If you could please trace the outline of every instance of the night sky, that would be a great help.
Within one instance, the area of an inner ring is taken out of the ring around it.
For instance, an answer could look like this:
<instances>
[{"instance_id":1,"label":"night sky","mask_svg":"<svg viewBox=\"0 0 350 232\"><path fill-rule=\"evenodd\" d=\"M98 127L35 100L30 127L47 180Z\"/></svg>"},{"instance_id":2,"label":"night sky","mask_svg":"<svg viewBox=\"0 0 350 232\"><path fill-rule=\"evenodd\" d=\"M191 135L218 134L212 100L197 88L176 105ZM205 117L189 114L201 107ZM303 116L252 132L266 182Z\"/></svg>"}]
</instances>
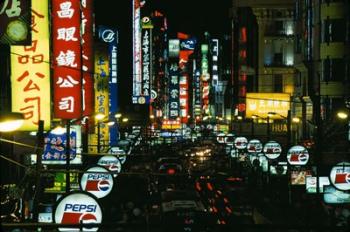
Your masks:
<instances>
[{"instance_id":1,"label":"night sky","mask_svg":"<svg viewBox=\"0 0 350 232\"><path fill-rule=\"evenodd\" d=\"M168 29L169 33L184 32L199 37L203 36L205 31L209 31L211 35L218 36L223 34L223 27L230 25L229 20L229 9L231 5L231 0L207 0L203 1L193 0L147 0L145 7L154 10L159 10L168 18ZM132 26L131 19L132 15L131 6L132 0L121 0L117 1L112 4L108 1L95 0L95 17L96 27L102 25L117 28L119 32L119 75L119 92L121 111L144 111L143 106L134 106L131 104L132 82Z\"/></svg>"}]
</instances>

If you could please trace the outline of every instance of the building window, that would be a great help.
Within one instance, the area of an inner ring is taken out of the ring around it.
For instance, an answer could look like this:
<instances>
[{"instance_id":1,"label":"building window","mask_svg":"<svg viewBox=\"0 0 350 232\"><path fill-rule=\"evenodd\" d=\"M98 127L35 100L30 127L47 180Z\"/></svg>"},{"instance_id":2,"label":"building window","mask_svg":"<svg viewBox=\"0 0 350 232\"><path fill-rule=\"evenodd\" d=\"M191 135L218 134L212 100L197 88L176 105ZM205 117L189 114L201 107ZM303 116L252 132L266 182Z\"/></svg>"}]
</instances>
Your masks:
<instances>
[{"instance_id":1,"label":"building window","mask_svg":"<svg viewBox=\"0 0 350 232\"><path fill-rule=\"evenodd\" d=\"M273 81L274 87L274 91L275 93L279 93L283 92L283 83L282 74L275 74L274 77L274 83Z\"/></svg>"}]
</instances>

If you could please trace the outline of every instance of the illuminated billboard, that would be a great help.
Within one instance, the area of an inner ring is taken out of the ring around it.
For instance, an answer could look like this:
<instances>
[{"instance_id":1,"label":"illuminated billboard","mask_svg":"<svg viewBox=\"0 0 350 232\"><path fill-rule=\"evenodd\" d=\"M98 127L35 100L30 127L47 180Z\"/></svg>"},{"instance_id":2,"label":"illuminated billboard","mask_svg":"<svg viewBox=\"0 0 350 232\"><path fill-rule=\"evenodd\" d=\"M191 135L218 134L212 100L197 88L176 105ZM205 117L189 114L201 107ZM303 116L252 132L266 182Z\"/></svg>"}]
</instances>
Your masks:
<instances>
[{"instance_id":1,"label":"illuminated billboard","mask_svg":"<svg viewBox=\"0 0 350 232\"><path fill-rule=\"evenodd\" d=\"M59 134L55 133L51 131L45 136L44 141L44 151L42 157L42 164L53 164L66 165L66 152L67 136L66 132ZM81 153L82 149L81 143L82 145L81 130L81 126L75 125L71 126L70 133L70 145L69 149L70 159L70 164L82 164L82 158Z\"/></svg>"},{"instance_id":2,"label":"illuminated billboard","mask_svg":"<svg viewBox=\"0 0 350 232\"><path fill-rule=\"evenodd\" d=\"M95 98L95 112L101 113L105 115L105 116L109 115L109 66L108 53L108 49L106 44L100 44L97 46L95 46L95 75L94 84L95 94L94 92ZM101 145L104 146L106 141L109 141L109 127L104 123L100 123L100 137ZM97 152L97 125L94 129L95 133L89 137L89 143L96 146L89 146L89 152Z\"/></svg>"},{"instance_id":3,"label":"illuminated billboard","mask_svg":"<svg viewBox=\"0 0 350 232\"><path fill-rule=\"evenodd\" d=\"M248 118L252 118L252 115L257 115L262 118L266 118L268 116L268 112L274 112L281 115L285 117L287 117L288 111L290 108L290 96L289 94L279 93L247 93L246 98L246 117ZM275 116L278 117L280 116Z\"/></svg>"},{"instance_id":4,"label":"illuminated billboard","mask_svg":"<svg viewBox=\"0 0 350 232\"><path fill-rule=\"evenodd\" d=\"M170 65L169 74L170 81L169 84L169 119L177 119L180 115L179 96L179 72L177 62L176 64L175 62Z\"/></svg>"},{"instance_id":5,"label":"illuminated billboard","mask_svg":"<svg viewBox=\"0 0 350 232\"><path fill-rule=\"evenodd\" d=\"M132 102L135 104L144 104L145 100L141 95L142 91L142 77L141 68L142 70L141 63L141 17L141 9L140 0L132 0L132 17L133 39L132 43L133 49L133 84L133 89Z\"/></svg>"},{"instance_id":6,"label":"illuminated billboard","mask_svg":"<svg viewBox=\"0 0 350 232\"><path fill-rule=\"evenodd\" d=\"M80 1L64 0L56 0L52 2L52 28L53 50L53 73L54 99L53 104L55 117L63 119L69 119L80 118L82 114L82 83L81 70L82 66L81 61L81 52L80 23L81 16L80 5Z\"/></svg>"},{"instance_id":7,"label":"illuminated billboard","mask_svg":"<svg viewBox=\"0 0 350 232\"><path fill-rule=\"evenodd\" d=\"M32 44L29 46L11 46L11 76L12 112L20 112L24 114L25 120L24 124L21 128L21 130L37 130L39 120L44 120L44 129L46 130L50 129L51 119L51 105L50 101L51 97L50 89L50 58L49 53L50 49L49 38L49 28L48 5L48 0L32 0Z\"/></svg>"},{"instance_id":8,"label":"illuminated billboard","mask_svg":"<svg viewBox=\"0 0 350 232\"><path fill-rule=\"evenodd\" d=\"M118 61L118 30L103 26L99 26L99 39L108 44L108 50L109 72L108 83L109 105L109 110L108 119L112 121L115 117L118 111L118 71L117 67ZM109 145L116 146L118 141L117 136L118 132L116 123L115 125L109 127Z\"/></svg>"}]
</instances>

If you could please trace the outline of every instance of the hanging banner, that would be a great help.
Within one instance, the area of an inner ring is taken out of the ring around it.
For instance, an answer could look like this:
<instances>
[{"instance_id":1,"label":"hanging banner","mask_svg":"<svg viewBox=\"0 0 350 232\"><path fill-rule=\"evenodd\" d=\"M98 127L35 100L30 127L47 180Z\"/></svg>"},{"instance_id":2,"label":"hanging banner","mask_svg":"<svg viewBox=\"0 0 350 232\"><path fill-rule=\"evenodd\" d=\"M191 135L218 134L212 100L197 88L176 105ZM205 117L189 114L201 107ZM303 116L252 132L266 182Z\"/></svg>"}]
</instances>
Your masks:
<instances>
[{"instance_id":1,"label":"hanging banner","mask_svg":"<svg viewBox=\"0 0 350 232\"><path fill-rule=\"evenodd\" d=\"M147 105L150 101L150 91L152 72L152 59L151 61L152 53L152 29L148 27L146 28L142 28L142 35L141 39L142 45L142 93L141 95L145 98L145 102Z\"/></svg>"},{"instance_id":2,"label":"hanging banner","mask_svg":"<svg viewBox=\"0 0 350 232\"><path fill-rule=\"evenodd\" d=\"M31 9L31 2L35 2L30 0L6 0L0 2L0 44L15 45L31 45L31 18L32 14ZM43 5L46 5L45 1L43 1Z\"/></svg>"},{"instance_id":3,"label":"hanging banner","mask_svg":"<svg viewBox=\"0 0 350 232\"><path fill-rule=\"evenodd\" d=\"M142 96L141 98L142 92L142 83L141 52L141 9L140 0L132 0L133 4L132 7L133 13L132 17L133 39L132 43L133 49L133 78L132 76L133 82L133 89L132 102L135 104L143 104L147 101Z\"/></svg>"},{"instance_id":4,"label":"hanging banner","mask_svg":"<svg viewBox=\"0 0 350 232\"><path fill-rule=\"evenodd\" d=\"M88 116L94 113L94 93L93 88L94 86L93 81L94 79L93 74L94 70L93 42L93 0L81 0L82 17L81 26L82 41L82 60L83 80L82 87L83 91L82 98L83 112L83 116Z\"/></svg>"},{"instance_id":5,"label":"hanging banner","mask_svg":"<svg viewBox=\"0 0 350 232\"><path fill-rule=\"evenodd\" d=\"M200 116L201 114L201 85L200 76L200 72L197 68L197 70L195 70L193 78L194 82L194 103L193 108L194 106L194 111L193 111L195 116Z\"/></svg>"},{"instance_id":6,"label":"hanging banner","mask_svg":"<svg viewBox=\"0 0 350 232\"><path fill-rule=\"evenodd\" d=\"M52 27L53 49L53 68L54 100L53 104L55 117L63 119L69 119L80 118L82 114L82 96L81 60L80 17L81 19L80 1L66 0L56 0L52 2Z\"/></svg>"},{"instance_id":7,"label":"hanging banner","mask_svg":"<svg viewBox=\"0 0 350 232\"><path fill-rule=\"evenodd\" d=\"M51 110L50 73L50 58L49 53L50 49L49 40L49 29L48 6L48 0L32 0L32 44L29 46L11 46L11 77L12 111L23 113L25 118L24 124L21 128L21 130L29 130L33 131L38 129L38 124L39 120L44 120L44 129L47 130L51 127Z\"/></svg>"},{"instance_id":8,"label":"hanging banner","mask_svg":"<svg viewBox=\"0 0 350 232\"><path fill-rule=\"evenodd\" d=\"M212 86L214 86L214 87L218 85L219 78L218 76L219 72L218 69L218 65L219 47L219 43L218 39L213 39L211 40L211 44L212 62Z\"/></svg>"},{"instance_id":9,"label":"hanging banner","mask_svg":"<svg viewBox=\"0 0 350 232\"><path fill-rule=\"evenodd\" d=\"M99 39L108 44L108 49L109 71L109 82L108 86L109 90L109 111L108 118L110 121L115 120L115 116L118 111L118 65L117 67L118 61L118 30L102 26L99 29ZM109 146L116 146L118 141L117 140L117 133L118 135L117 125L115 124L109 128Z\"/></svg>"},{"instance_id":10,"label":"hanging banner","mask_svg":"<svg viewBox=\"0 0 350 232\"><path fill-rule=\"evenodd\" d=\"M100 43L95 48L95 77L94 81L95 97L95 112L101 113L105 115L109 115L109 68L108 53L108 49L106 44ZM100 143L102 147L108 146L109 136L109 127L104 123L100 123ZM89 144L95 145L89 147L89 152L96 153L97 151L97 143L98 145L97 138L98 138L97 131L97 126L95 128L95 133L89 136ZM96 120L95 125L98 125Z\"/></svg>"},{"instance_id":11,"label":"hanging banner","mask_svg":"<svg viewBox=\"0 0 350 232\"><path fill-rule=\"evenodd\" d=\"M175 119L175 120L180 116L179 109L180 111L179 100L179 72L177 63L173 62L170 66L169 71L169 75L170 79L169 84L169 119Z\"/></svg>"}]
</instances>

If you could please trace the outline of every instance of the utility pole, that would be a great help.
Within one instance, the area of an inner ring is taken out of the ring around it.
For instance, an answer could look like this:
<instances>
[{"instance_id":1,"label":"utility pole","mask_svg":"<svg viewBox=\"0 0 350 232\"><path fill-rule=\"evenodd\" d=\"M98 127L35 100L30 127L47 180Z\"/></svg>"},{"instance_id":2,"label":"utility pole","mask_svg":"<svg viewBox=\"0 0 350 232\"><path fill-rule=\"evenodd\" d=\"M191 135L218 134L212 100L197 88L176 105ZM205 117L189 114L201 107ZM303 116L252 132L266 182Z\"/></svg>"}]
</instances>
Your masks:
<instances>
[{"instance_id":1,"label":"utility pole","mask_svg":"<svg viewBox=\"0 0 350 232\"><path fill-rule=\"evenodd\" d=\"M38 213L39 200L41 196L42 186L41 187L42 167L42 155L43 151L42 149L44 145L44 137L43 133L44 129L44 122L43 120L39 120L38 124L37 141L36 152L35 150L36 156L36 173L35 194L33 202L33 218L34 222L38 221Z\"/></svg>"},{"instance_id":2,"label":"utility pole","mask_svg":"<svg viewBox=\"0 0 350 232\"><path fill-rule=\"evenodd\" d=\"M66 193L69 193L70 191L70 120L68 119L66 123L66 147L65 151L66 157Z\"/></svg>"}]
</instances>

